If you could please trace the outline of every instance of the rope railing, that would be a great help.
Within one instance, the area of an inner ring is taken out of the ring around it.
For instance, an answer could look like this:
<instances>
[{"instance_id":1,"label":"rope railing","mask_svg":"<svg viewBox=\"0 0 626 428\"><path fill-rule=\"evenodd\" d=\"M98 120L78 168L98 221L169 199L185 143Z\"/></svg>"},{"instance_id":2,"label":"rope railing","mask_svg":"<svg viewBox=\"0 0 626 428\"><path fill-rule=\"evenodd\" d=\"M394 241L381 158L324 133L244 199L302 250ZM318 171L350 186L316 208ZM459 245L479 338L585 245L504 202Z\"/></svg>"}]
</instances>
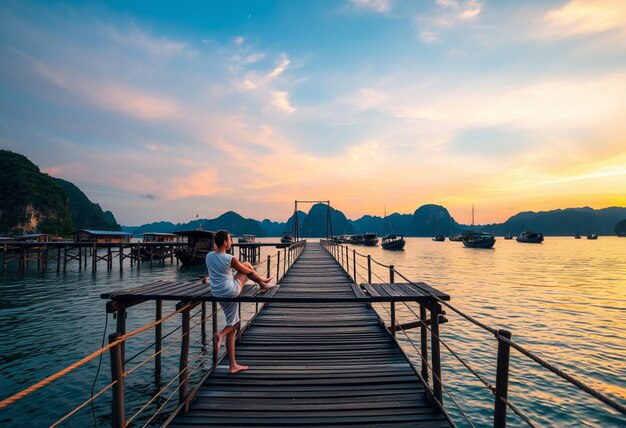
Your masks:
<instances>
[{"instance_id":1,"label":"rope railing","mask_svg":"<svg viewBox=\"0 0 626 428\"><path fill-rule=\"evenodd\" d=\"M432 370L432 366L428 362L412 340L400 323L399 325L400 329L420 357L426 364L430 368L433 375L439 381L443 388L443 389L455 405L459 411L469 424L473 427L476 427L471 421L458 402L453 398L451 394L445 386L441 378L437 377L434 370ZM438 399L433 393L432 389L427 385L425 385L430 391L434 400L443 408L444 407L443 402ZM393 316L391 314L384 305L382 305L383 309L387 312L390 318ZM409 363L417 370L413 362L409 358Z\"/></svg>"},{"instance_id":2,"label":"rope railing","mask_svg":"<svg viewBox=\"0 0 626 428\"><path fill-rule=\"evenodd\" d=\"M610 397L594 389L556 367L510 339L510 333L503 330L497 330L458 309L448 302L443 300L418 283L409 279L391 265L384 264L368 256L334 243L326 241L321 241L328 252L339 262L342 267L356 282L359 277L369 283L357 270L357 266L366 271L369 279L372 275L382 282L395 282L383 280L370 266L371 263L390 270L390 277L397 275L405 281L417 287L434 302L448 308L466 320L480 328L494 335L499 344L498 357L498 378L500 375L500 353L504 349L506 382L501 391L499 384L494 387L466 362L444 341L426 325L420 316L405 302L404 303L409 310L419 321L419 326L426 329L437 343L443 344L446 349L496 397L496 408L494 416L494 426L503 426L497 420L506 420L499 403L509 408L521 419L530 426L535 426L528 417L507 398L508 370L508 347L512 347L541 366L619 412L626 415L626 407ZM404 330L401 324L395 326L395 306L391 302L392 312L391 314L384 305L380 305L386 311L393 323L390 329L393 335L397 326L404 333L411 344L417 351L416 347ZM355 260L357 255L368 259L368 268ZM427 364L434 378L436 377L433 367ZM424 360L422 354L418 351L419 356Z\"/></svg>"},{"instance_id":3,"label":"rope railing","mask_svg":"<svg viewBox=\"0 0 626 428\"><path fill-rule=\"evenodd\" d=\"M0 409L5 407L13 403L38 390L56 380L64 376L97 357L103 353L120 344L129 338L166 321L189 306L187 305L159 320L120 336L117 340L95 351L91 354L76 362L21 391L1 401L0 402Z\"/></svg>"}]
</instances>

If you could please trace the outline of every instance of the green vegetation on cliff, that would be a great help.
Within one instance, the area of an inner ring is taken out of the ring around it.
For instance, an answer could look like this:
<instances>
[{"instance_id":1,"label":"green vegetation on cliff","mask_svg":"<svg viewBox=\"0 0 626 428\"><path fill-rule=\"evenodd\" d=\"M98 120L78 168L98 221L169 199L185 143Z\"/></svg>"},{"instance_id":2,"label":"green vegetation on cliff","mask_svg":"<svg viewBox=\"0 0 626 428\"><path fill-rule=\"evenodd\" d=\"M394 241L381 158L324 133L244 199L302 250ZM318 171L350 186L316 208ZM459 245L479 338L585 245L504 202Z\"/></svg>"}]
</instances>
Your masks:
<instances>
[{"instance_id":1,"label":"green vegetation on cliff","mask_svg":"<svg viewBox=\"0 0 626 428\"><path fill-rule=\"evenodd\" d=\"M24 156L5 150L0 150L0 231L19 233L38 232L57 234L66 234L71 232L72 224L67 194L55 180L46 174L40 172L39 168Z\"/></svg>"},{"instance_id":2,"label":"green vegetation on cliff","mask_svg":"<svg viewBox=\"0 0 626 428\"><path fill-rule=\"evenodd\" d=\"M15 234L38 232L65 235L69 234L74 230L84 228L121 231L112 213L102 211L99 205L91 202L78 187L64 180L54 178L40 171L38 167L24 156L7 150L0 150L0 232L11 232Z\"/></svg>"}]
</instances>

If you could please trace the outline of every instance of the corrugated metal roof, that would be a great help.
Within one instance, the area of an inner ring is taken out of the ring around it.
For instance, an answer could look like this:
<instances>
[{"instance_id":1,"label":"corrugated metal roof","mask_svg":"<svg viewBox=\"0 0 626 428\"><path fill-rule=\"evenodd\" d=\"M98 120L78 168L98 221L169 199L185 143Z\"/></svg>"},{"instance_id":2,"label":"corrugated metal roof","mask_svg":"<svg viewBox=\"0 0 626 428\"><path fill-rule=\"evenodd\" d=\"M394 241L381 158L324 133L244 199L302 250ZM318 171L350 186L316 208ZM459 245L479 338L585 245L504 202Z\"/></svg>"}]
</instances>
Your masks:
<instances>
[{"instance_id":1,"label":"corrugated metal roof","mask_svg":"<svg viewBox=\"0 0 626 428\"><path fill-rule=\"evenodd\" d=\"M86 233L94 235L99 235L118 236L130 236L133 234L120 231L114 231L94 230L90 230L82 229L84 230L79 230L73 233L87 232Z\"/></svg>"}]
</instances>

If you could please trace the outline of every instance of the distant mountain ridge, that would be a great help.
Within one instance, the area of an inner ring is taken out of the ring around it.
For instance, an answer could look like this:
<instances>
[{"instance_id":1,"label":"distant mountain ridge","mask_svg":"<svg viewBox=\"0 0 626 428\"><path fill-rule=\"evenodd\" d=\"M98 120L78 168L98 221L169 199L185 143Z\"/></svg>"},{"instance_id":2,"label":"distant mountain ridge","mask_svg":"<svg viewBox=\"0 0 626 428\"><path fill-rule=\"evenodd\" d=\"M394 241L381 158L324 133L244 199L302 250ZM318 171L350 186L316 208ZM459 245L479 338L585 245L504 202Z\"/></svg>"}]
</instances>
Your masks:
<instances>
[{"instance_id":1,"label":"distant mountain ridge","mask_svg":"<svg viewBox=\"0 0 626 428\"><path fill-rule=\"evenodd\" d=\"M509 233L516 235L527 229L537 231L549 236L573 236L577 230L584 235L590 232L602 235L615 235L617 223L626 218L626 207L612 207L596 210L588 207L563 209L541 212L523 212L510 217L506 222L498 224L476 225L474 229L490 232L500 236ZM457 223L444 206L428 204L420 207L412 214L403 214L393 213L385 218L376 216L366 215L356 220L349 220L342 212L331 207L332 235L367 233L376 233L381 236L391 232L412 237L431 237L439 233L449 236L471 228L471 226ZM141 226L135 230L143 232L168 232L201 228L205 230L215 230L226 229L235 235L245 233L253 234L259 237L278 237L285 231L293 231L293 214L286 223L274 222L266 219L262 221L247 219L234 212L230 211L214 219L200 219L187 223L174 225L168 222L153 223ZM326 237L326 228L327 210L326 205L317 204L312 206L308 214L300 211L298 213L301 237ZM149 230L151 225L164 228L157 230Z\"/></svg>"}]
</instances>

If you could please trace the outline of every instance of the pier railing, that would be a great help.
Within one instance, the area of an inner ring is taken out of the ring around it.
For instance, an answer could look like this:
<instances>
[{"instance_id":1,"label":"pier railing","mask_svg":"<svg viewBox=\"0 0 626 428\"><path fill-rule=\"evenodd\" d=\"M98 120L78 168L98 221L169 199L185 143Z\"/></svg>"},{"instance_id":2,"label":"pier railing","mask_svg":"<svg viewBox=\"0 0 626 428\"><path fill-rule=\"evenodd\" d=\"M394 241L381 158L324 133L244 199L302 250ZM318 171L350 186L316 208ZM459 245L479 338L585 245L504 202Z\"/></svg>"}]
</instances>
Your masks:
<instances>
[{"instance_id":1,"label":"pier railing","mask_svg":"<svg viewBox=\"0 0 626 428\"><path fill-rule=\"evenodd\" d=\"M110 389L112 395L111 404L112 426L118 428L140 423L144 428L160 416L174 397L178 394L178 402L175 414L186 409L195 396L199 387L224 358L225 354L219 356L213 342L209 348L206 335L208 321L214 335L219 329L219 314L222 308L215 302L211 302L211 308L207 311L206 302L183 301L177 304L175 310L163 317L163 301L156 300L155 321L132 331L126 332L127 309L143 302L130 302L124 305L117 302L107 304L107 313L112 314L116 321L116 332L109 335L107 345L103 342L101 348L27 388L0 401L0 409L10 406L94 360L100 359L94 385L95 386L104 354L109 353L111 376L111 382L96 392L92 387L87 399L50 424L51 428L60 425L101 397ZM166 383L143 404L134 410L131 416L127 416L128 408L125 398L125 385L135 371L151 362L154 362L155 385ZM274 277L279 283L303 251L307 241L300 241L274 253L255 265L258 274ZM162 379L161 361L165 351L171 348L180 342L179 370L172 378L166 381ZM154 331L154 341L133 355L126 358L126 347L130 339L150 331ZM201 331L201 345L198 351L190 355L190 342L191 332L199 327ZM262 307L255 303L254 314L237 333L237 338L247 329ZM174 323L176 315L180 315L180 325L163 335L164 325ZM191 388L189 384L193 376L202 374L199 381ZM151 406L158 406L151 416L141 416ZM211 361L211 366L202 373L206 360ZM106 334L109 316L104 328ZM243 303L239 305L240 316ZM144 357L141 361L135 362L139 357Z\"/></svg>"},{"instance_id":2,"label":"pier railing","mask_svg":"<svg viewBox=\"0 0 626 428\"><path fill-rule=\"evenodd\" d=\"M373 284L373 279L379 282L393 284L398 282L396 278L419 287L432 298L428 304L419 304L419 309L406 302L390 302L388 308L383 303L379 306L389 315L390 324L388 328L391 336L396 340L396 333L401 332L420 357L419 367L408 357L416 373L421 376L431 397L443 408L443 392L449 398L470 426L474 425L458 402L446 387L442 379L441 354L441 345L471 373L494 396L493 407L493 427L505 427L507 422L507 407L528 426L535 427L535 423L517 406L513 403L508 394L511 347L534 363L551 372L575 387L626 416L626 407L613 398L592 388L579 379L566 373L554 364L545 360L512 339L512 333L506 330L493 328L465 313L433 294L425 284L413 281L395 269L395 265L388 265L375 260L369 255L358 253L356 249L327 240L322 240L322 245L339 263L355 284ZM439 330L440 324L447 322L446 314L442 307L446 307L467 321L492 335L497 343L496 381L494 385L489 382L441 337ZM406 323L399 323L396 316L396 303L403 304L408 312L414 316L414 321ZM406 331L418 326L420 330L419 346ZM388 278L382 278L372 266L372 264L388 272ZM428 354L429 350L431 354L429 363ZM430 334L430 348L428 346Z\"/></svg>"}]
</instances>

